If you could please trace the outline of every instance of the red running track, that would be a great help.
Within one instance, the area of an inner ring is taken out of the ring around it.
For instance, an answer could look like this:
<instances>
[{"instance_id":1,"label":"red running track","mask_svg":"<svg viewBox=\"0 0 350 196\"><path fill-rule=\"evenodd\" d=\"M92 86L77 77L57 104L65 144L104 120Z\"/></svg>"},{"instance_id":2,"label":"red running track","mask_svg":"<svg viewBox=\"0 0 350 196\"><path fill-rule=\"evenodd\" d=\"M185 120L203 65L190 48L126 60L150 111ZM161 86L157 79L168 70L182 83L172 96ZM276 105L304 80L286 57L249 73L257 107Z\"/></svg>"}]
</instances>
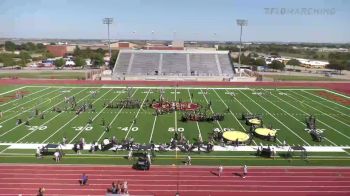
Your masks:
<instances>
[{"instance_id":1,"label":"red running track","mask_svg":"<svg viewBox=\"0 0 350 196\"><path fill-rule=\"evenodd\" d=\"M189 167L153 166L150 171L140 171L134 170L127 166L92 166L70 165L16 165L4 164L0 166L0 196L6 195L11 196L22 194L24 196L37 194L38 187L44 187L46 190L45 195L105 195L106 189L111 186L111 182L121 180L127 180L129 185L129 191L130 195L174 196L177 191L183 196L246 196L259 195L308 196L312 195L316 196L334 195L341 196L350 195L350 168L308 168L272 167L268 168L264 167L255 167L249 168L248 177L244 179L239 176L241 169L237 167L225 167L222 177L217 176L216 168L212 167ZM86 173L89 177L89 181L87 186L80 186L78 181L82 173Z\"/></svg>"}]
</instances>

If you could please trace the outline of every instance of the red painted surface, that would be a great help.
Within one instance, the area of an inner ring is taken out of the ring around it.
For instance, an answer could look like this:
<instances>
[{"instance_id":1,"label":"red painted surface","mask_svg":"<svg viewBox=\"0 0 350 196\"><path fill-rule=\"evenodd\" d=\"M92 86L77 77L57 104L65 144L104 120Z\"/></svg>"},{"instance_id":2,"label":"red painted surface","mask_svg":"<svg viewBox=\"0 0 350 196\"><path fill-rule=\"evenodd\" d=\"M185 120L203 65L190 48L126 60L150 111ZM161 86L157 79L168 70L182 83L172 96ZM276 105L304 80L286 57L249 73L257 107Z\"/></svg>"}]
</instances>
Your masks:
<instances>
[{"instance_id":1,"label":"red painted surface","mask_svg":"<svg viewBox=\"0 0 350 196\"><path fill-rule=\"evenodd\" d=\"M37 165L0 165L0 195L35 195L39 187L44 187L46 190L45 195L104 195L113 182L128 180L129 192L132 195L142 195L173 196L178 191L181 196L226 196L233 195L237 196L270 195L296 196L317 195L350 195L350 168L269 168L249 168L247 178L243 179L239 176L241 169L236 167L225 168L221 177L216 176L217 171L215 167L166 167L154 166L148 171L140 171L134 170L127 166L81 166ZM82 173L86 173L89 177L89 181L87 186L80 186L78 182Z\"/></svg>"},{"instance_id":2,"label":"red painted surface","mask_svg":"<svg viewBox=\"0 0 350 196\"><path fill-rule=\"evenodd\" d=\"M338 91L350 95L350 82L207 82L185 81L147 81L141 80L133 81L103 81L81 80L51 80L19 79L0 79L0 85L14 85L19 84L23 85L40 84L47 84L45 85L53 84L62 84L93 85L101 85L105 84L114 85L142 86L200 86L205 87L216 86L239 87L257 86L281 87L296 87L319 88L324 88L333 90Z\"/></svg>"}]
</instances>

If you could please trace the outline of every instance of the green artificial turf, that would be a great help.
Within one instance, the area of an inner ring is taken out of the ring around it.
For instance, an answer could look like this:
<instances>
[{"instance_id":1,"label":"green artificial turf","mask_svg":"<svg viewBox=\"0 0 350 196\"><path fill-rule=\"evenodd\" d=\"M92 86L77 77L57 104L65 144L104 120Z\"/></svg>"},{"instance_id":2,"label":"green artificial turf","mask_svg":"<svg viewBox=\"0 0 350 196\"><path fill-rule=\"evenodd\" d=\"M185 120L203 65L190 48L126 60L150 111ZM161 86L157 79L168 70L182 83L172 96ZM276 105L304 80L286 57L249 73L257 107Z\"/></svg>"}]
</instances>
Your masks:
<instances>
[{"instance_id":1,"label":"green artificial turf","mask_svg":"<svg viewBox=\"0 0 350 196\"><path fill-rule=\"evenodd\" d=\"M211 89L203 88L164 88L164 99L170 101L179 100L196 103L205 109L210 101L212 105L208 112L223 113L225 117L223 121L213 122L184 122L180 121L183 112L179 111L163 115L155 116L154 109L146 106L140 109L112 108L105 108L104 103L126 99L128 95L124 88L116 86L76 86L26 86L20 90L28 92L23 99L8 99L0 104L0 111L4 112L0 122L0 143L60 143L63 137L67 137L70 144L84 138L87 143L96 141L100 142L105 138L110 138L114 136L120 141L127 138L133 137L136 143L146 144L152 141L156 143L169 143L175 129L182 131L185 137L192 143L196 141L200 134L205 142L214 129L231 129L248 132L249 128L241 118L242 113L262 114L265 126L271 126L278 130L278 143L270 142L257 138L253 140L252 145L280 145L284 140L290 145L317 146L348 146L350 142L350 118L349 107L320 96L318 93L325 91L321 89L310 89L300 88L296 89L242 88L215 88ZM224 164L229 165L234 165L246 162L252 165L349 165L349 154L329 152L310 155L308 161L302 160L298 157L291 160L280 157L275 160L256 158L253 152L213 152L211 153L202 153L204 158L194 154L193 164L208 165ZM75 155L71 152L66 152L71 155L64 157L63 163L131 164L121 157L114 157L115 152L99 152L94 155ZM38 161L33 155L36 150L10 149L8 145L2 145L0 149L0 162L48 163L53 161L49 157ZM145 103L154 99L158 100L160 96L159 88L149 87L132 88L129 93L131 98ZM95 112L88 110L76 116L76 111L64 111L60 113L51 110L54 106L63 109L66 105L63 97L75 96L79 106L85 103L92 103ZM325 141L321 142L313 142L310 135L305 129L305 118L313 114L317 119L317 127L324 130ZM176 159L173 152L167 152L158 157L156 164L171 164L182 161ZM15 95L16 89L24 86L0 86L0 99ZM22 125L16 125L16 119L29 120L29 126ZM31 117L35 109L44 113L44 120L37 116ZM101 120L112 125L110 131L106 133ZM91 91L98 91L95 98L91 95ZM93 119L92 125L88 125L88 118ZM178 157L182 158L185 154L178 153ZM345 95L344 100L350 100ZM230 95L233 91L235 96Z\"/></svg>"}]
</instances>

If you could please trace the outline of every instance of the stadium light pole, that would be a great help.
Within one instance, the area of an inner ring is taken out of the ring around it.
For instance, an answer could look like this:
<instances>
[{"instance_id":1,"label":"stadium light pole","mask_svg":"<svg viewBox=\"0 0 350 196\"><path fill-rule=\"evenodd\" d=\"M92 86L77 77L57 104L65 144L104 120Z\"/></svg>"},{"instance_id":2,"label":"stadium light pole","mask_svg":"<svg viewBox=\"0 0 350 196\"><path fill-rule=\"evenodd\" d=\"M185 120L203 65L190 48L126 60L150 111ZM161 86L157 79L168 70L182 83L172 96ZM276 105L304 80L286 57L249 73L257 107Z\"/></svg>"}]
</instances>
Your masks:
<instances>
[{"instance_id":1,"label":"stadium light pole","mask_svg":"<svg viewBox=\"0 0 350 196\"><path fill-rule=\"evenodd\" d=\"M114 23L113 22L113 18L104 18L103 20L103 24L107 24L108 30L108 42L109 54L110 60L111 58L111 54L110 39L110 27L109 29L110 24Z\"/></svg>"},{"instance_id":2,"label":"stadium light pole","mask_svg":"<svg viewBox=\"0 0 350 196\"><path fill-rule=\"evenodd\" d=\"M241 72L240 68L241 66L241 56L242 40L242 32L243 26L247 26L248 24L248 20L242 19L237 19L236 21L238 26L239 24L240 28L240 40L239 55L239 66L238 68L240 78L241 76Z\"/></svg>"}]
</instances>

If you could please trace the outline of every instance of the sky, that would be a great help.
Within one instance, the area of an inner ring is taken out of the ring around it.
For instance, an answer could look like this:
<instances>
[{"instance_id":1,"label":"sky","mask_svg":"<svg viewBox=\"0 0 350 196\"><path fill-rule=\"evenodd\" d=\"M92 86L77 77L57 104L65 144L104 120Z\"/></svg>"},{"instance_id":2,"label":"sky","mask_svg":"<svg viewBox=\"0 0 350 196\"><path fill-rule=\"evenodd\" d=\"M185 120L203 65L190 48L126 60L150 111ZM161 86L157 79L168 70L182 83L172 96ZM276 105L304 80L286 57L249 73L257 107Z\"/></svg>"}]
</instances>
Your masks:
<instances>
[{"instance_id":1,"label":"sky","mask_svg":"<svg viewBox=\"0 0 350 196\"><path fill-rule=\"evenodd\" d=\"M248 19L248 26L243 27L243 41L247 42L251 41L302 42L336 42L341 43L350 42L350 0L0 0L0 37L13 38L51 38L74 39L107 39L107 26L102 23L103 17L112 17L114 21L110 28L111 39L131 39L182 40L239 41L240 28L236 23L237 19Z\"/></svg>"}]
</instances>

